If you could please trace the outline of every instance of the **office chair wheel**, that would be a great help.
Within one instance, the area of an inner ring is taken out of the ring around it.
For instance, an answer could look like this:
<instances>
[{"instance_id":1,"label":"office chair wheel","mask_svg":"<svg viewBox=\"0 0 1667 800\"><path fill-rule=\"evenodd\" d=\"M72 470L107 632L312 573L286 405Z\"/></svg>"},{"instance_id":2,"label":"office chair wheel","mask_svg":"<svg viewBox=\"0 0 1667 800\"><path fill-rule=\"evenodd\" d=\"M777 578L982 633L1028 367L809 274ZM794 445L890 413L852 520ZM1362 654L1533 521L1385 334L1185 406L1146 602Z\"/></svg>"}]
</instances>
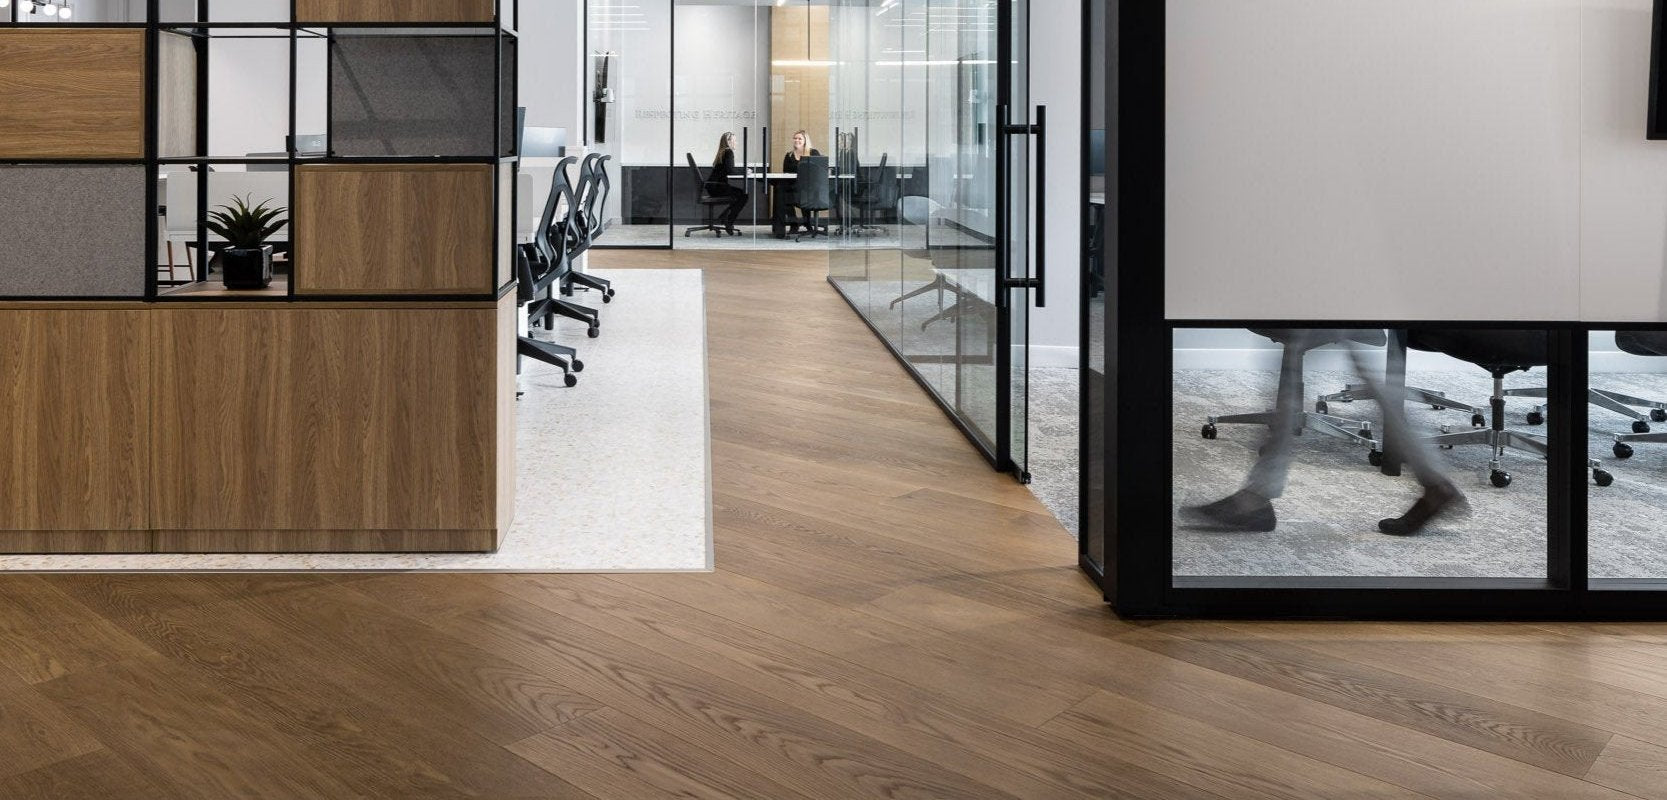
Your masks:
<instances>
[{"instance_id":1,"label":"office chair wheel","mask_svg":"<svg viewBox=\"0 0 1667 800\"><path fill-rule=\"evenodd\" d=\"M1328 404L1322 400L1316 403L1315 408L1316 413L1323 414L1328 414Z\"/></svg>"},{"instance_id":2,"label":"office chair wheel","mask_svg":"<svg viewBox=\"0 0 1667 800\"><path fill-rule=\"evenodd\" d=\"M570 388L575 386L578 382L577 376L572 374L568 374L564 376L564 382L565 386Z\"/></svg>"},{"instance_id":3,"label":"office chair wheel","mask_svg":"<svg viewBox=\"0 0 1667 800\"><path fill-rule=\"evenodd\" d=\"M1384 453L1381 451L1374 450L1369 452L1368 459L1370 465L1374 467L1381 467L1384 462Z\"/></svg>"},{"instance_id":4,"label":"office chair wheel","mask_svg":"<svg viewBox=\"0 0 1667 800\"><path fill-rule=\"evenodd\" d=\"M571 361L570 367L573 372L582 372L584 369L584 363L576 358Z\"/></svg>"},{"instance_id":5,"label":"office chair wheel","mask_svg":"<svg viewBox=\"0 0 1667 800\"><path fill-rule=\"evenodd\" d=\"M1206 424L1202 429L1201 436L1207 440L1216 440L1218 432L1216 426L1212 424Z\"/></svg>"},{"instance_id":6,"label":"office chair wheel","mask_svg":"<svg viewBox=\"0 0 1667 800\"><path fill-rule=\"evenodd\" d=\"M1545 423L1545 417L1543 413L1536 411L1527 413L1526 420L1527 424L1535 426L1542 425Z\"/></svg>"},{"instance_id":7,"label":"office chair wheel","mask_svg":"<svg viewBox=\"0 0 1667 800\"><path fill-rule=\"evenodd\" d=\"M1651 409L1650 416L1651 421L1658 423L1667 423L1667 410L1659 409Z\"/></svg>"},{"instance_id":8,"label":"office chair wheel","mask_svg":"<svg viewBox=\"0 0 1667 800\"><path fill-rule=\"evenodd\" d=\"M611 298L616 295L616 290L609 288L605 290L605 297ZM1666 411L1662 413L1667 413Z\"/></svg>"},{"instance_id":9,"label":"office chair wheel","mask_svg":"<svg viewBox=\"0 0 1667 800\"><path fill-rule=\"evenodd\" d=\"M1471 426L1479 428L1488 426L1486 419L1481 413L1475 413L1471 419Z\"/></svg>"},{"instance_id":10,"label":"office chair wheel","mask_svg":"<svg viewBox=\"0 0 1667 800\"><path fill-rule=\"evenodd\" d=\"M1506 488L1512 483L1512 476L1507 472L1499 470L1493 470L1490 475L1490 480L1493 486L1499 488Z\"/></svg>"},{"instance_id":11,"label":"office chair wheel","mask_svg":"<svg viewBox=\"0 0 1667 800\"><path fill-rule=\"evenodd\" d=\"M1642 434L1651 432L1649 424L1641 420L1632 422L1632 429L1634 433Z\"/></svg>"},{"instance_id":12,"label":"office chair wheel","mask_svg":"<svg viewBox=\"0 0 1667 800\"><path fill-rule=\"evenodd\" d=\"M613 296L612 291L603 295L602 299L604 304L611 303Z\"/></svg>"},{"instance_id":13,"label":"office chair wheel","mask_svg":"<svg viewBox=\"0 0 1667 800\"><path fill-rule=\"evenodd\" d=\"M1595 482L1599 487L1607 487L1613 484L1614 480L1614 476L1610 473L1601 469L1594 469L1592 474Z\"/></svg>"},{"instance_id":14,"label":"office chair wheel","mask_svg":"<svg viewBox=\"0 0 1667 800\"><path fill-rule=\"evenodd\" d=\"M1634 454L1634 449L1629 445L1623 442L1617 442L1614 446L1612 451L1617 458L1622 459L1630 459Z\"/></svg>"},{"instance_id":15,"label":"office chair wheel","mask_svg":"<svg viewBox=\"0 0 1667 800\"><path fill-rule=\"evenodd\" d=\"M600 335L600 330L598 326L591 326L588 330L587 334L589 338L598 338Z\"/></svg>"}]
</instances>

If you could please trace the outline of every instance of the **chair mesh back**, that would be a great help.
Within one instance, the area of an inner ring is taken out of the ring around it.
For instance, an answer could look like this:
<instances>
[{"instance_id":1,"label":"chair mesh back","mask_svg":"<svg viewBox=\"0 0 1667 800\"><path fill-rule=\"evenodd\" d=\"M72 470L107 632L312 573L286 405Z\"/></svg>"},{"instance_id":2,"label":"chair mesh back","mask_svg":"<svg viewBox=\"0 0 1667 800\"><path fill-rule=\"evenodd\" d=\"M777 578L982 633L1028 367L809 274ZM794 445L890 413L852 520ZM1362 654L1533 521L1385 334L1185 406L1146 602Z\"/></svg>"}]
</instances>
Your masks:
<instances>
[{"instance_id":1,"label":"chair mesh back","mask_svg":"<svg viewBox=\"0 0 1667 800\"><path fill-rule=\"evenodd\" d=\"M808 211L828 210L831 206L827 157L805 157L798 161L796 187L799 207Z\"/></svg>"}]
</instances>

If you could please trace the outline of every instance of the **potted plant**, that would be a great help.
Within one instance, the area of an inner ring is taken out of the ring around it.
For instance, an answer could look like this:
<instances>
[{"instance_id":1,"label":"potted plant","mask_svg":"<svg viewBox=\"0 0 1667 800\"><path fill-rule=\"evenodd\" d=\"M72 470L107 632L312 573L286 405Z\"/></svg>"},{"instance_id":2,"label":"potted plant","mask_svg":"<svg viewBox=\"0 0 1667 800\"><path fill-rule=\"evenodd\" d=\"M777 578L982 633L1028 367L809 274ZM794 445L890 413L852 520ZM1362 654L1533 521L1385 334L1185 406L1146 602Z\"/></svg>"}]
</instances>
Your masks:
<instances>
[{"instance_id":1,"label":"potted plant","mask_svg":"<svg viewBox=\"0 0 1667 800\"><path fill-rule=\"evenodd\" d=\"M287 220L278 218L287 208L269 208L270 199L251 208L249 197L233 197L233 204L220 206L218 210L209 213L207 228L228 243L219 253L224 285L229 289L259 289L269 287L272 277L273 247L264 242L286 224Z\"/></svg>"}]
</instances>

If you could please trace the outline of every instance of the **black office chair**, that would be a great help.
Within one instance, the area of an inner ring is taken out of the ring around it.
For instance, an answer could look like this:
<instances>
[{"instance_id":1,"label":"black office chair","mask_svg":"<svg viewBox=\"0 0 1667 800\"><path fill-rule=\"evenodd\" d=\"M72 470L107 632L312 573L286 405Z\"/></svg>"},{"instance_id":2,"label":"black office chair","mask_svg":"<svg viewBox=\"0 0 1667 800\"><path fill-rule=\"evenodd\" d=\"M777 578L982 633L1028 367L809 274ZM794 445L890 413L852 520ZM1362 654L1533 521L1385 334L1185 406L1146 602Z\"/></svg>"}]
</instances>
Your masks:
<instances>
[{"instance_id":1,"label":"black office chair","mask_svg":"<svg viewBox=\"0 0 1667 800\"><path fill-rule=\"evenodd\" d=\"M847 229L852 232L884 232L877 225L871 224L876 212L888 209L895 210L898 201L897 168L887 165L889 154L883 154L879 167L873 173L875 180L860 182L851 198L851 205L860 212L858 224Z\"/></svg>"},{"instance_id":2,"label":"black office chair","mask_svg":"<svg viewBox=\"0 0 1667 800\"><path fill-rule=\"evenodd\" d=\"M1505 398L1509 395L1503 384L1505 375L1549 364L1549 348L1546 334L1533 331L1426 330L1413 330L1408 333L1407 343L1410 348L1440 353L1481 366L1493 376L1493 387L1490 402L1490 426L1482 429L1429 437L1426 441L1447 449L1464 444L1490 447L1493 452L1489 463L1491 484L1502 489L1511 483L1512 477L1503 467L1503 457L1508 449L1544 457L1550 452L1544 436L1507 430L1505 426ZM1597 460L1588 458L1587 463L1598 486L1610 486L1614 477L1602 468Z\"/></svg>"},{"instance_id":3,"label":"black office chair","mask_svg":"<svg viewBox=\"0 0 1667 800\"><path fill-rule=\"evenodd\" d=\"M1615 336L1617 345L1621 351L1634 355L1652 357L1667 357L1667 332L1655 331L1618 331ZM1632 434L1616 434L1613 452L1617 458L1625 459L1634 456L1633 443L1667 443L1667 433L1653 432L1637 430L1641 423L1635 421ZM1617 403L1649 409L1649 418L1655 422L1667 422L1667 402L1655 401L1604 391L1605 397Z\"/></svg>"},{"instance_id":4,"label":"black office chair","mask_svg":"<svg viewBox=\"0 0 1667 800\"><path fill-rule=\"evenodd\" d=\"M597 338L600 334L600 316L597 310L561 299L572 294L571 285L575 275L572 264L584 247L575 243L585 239L581 230L585 225L582 205L578 200L579 189L571 181L571 171L567 168L574 157L566 157L558 166L539 226L535 230L532 256L543 280L539 289L549 289L547 295L528 311L529 320L542 319L546 330L554 330L554 317L561 316L587 323L589 338Z\"/></svg>"},{"instance_id":5,"label":"black office chair","mask_svg":"<svg viewBox=\"0 0 1667 800\"><path fill-rule=\"evenodd\" d=\"M530 358L561 368L564 373L564 384L568 387L576 386L578 379L575 373L583 370L583 363L578 359L576 349L567 346L535 339L528 336L519 336L517 340L517 373L521 372L518 365L521 358ZM517 288L518 304L525 306L535 302L542 290L540 276L532 269L531 246L523 244L516 248L516 259L519 284Z\"/></svg>"},{"instance_id":6,"label":"black office chair","mask_svg":"<svg viewBox=\"0 0 1667 800\"><path fill-rule=\"evenodd\" d=\"M796 205L805 214L802 223L809 231L795 239L802 242L806 235L812 238L828 235L826 224L817 216L818 212L825 212L831 209L830 183L827 158L823 156L813 156L798 160L795 188L797 198Z\"/></svg>"},{"instance_id":7,"label":"black office chair","mask_svg":"<svg viewBox=\"0 0 1667 800\"><path fill-rule=\"evenodd\" d=\"M702 207L704 225L688 227L685 231L686 238L696 231L712 231L720 238L726 234L725 227L716 222L716 208L721 205L726 206L731 202L731 198L715 196L709 193L705 179L691 152L686 154L689 172L695 183L696 203Z\"/></svg>"},{"instance_id":8,"label":"black office chair","mask_svg":"<svg viewBox=\"0 0 1667 800\"><path fill-rule=\"evenodd\" d=\"M1309 347L1297 347L1294 343L1296 331L1285 329L1251 329L1255 333L1283 345L1281 375L1299 375L1294 397L1305 398L1301 377L1303 362L1308 351L1315 347L1351 340L1369 346L1383 346L1387 340L1382 330L1345 330L1301 331L1308 339ZM1382 440L1375 437L1371 422L1334 416L1318 411L1308 411L1299 406L1296 412L1300 417L1293 429L1298 433L1309 430L1370 449L1368 461L1375 467L1383 463ZM1207 417L1201 432L1203 439L1214 440L1218 435L1218 424L1243 424L1271 426L1277 418L1275 409L1257 413Z\"/></svg>"},{"instance_id":9,"label":"black office chair","mask_svg":"<svg viewBox=\"0 0 1667 800\"><path fill-rule=\"evenodd\" d=\"M578 224L583 228L584 249L590 249L605 231L604 215L606 198L611 189L611 183L607 176L606 161L612 157L605 154L594 153L586 156L585 167L580 170L580 187L575 193ZM604 303L610 303L615 294L610 281L573 269L561 286L562 295L572 296L576 286L600 292Z\"/></svg>"},{"instance_id":10,"label":"black office chair","mask_svg":"<svg viewBox=\"0 0 1667 800\"><path fill-rule=\"evenodd\" d=\"M556 219L558 206L567 200L568 183L564 176L570 157L559 166L537 228L534 243L518 245L515 250L518 304L527 309L529 324L541 317L547 330L553 328L553 317L559 310L554 304L554 291L570 264L567 227L573 224L571 214ZM572 387L578 383L577 375L584 367L574 348L521 335L517 340L517 372L521 358L531 358L563 369L565 386ZM552 242L560 242L561 246L553 246Z\"/></svg>"}]
</instances>

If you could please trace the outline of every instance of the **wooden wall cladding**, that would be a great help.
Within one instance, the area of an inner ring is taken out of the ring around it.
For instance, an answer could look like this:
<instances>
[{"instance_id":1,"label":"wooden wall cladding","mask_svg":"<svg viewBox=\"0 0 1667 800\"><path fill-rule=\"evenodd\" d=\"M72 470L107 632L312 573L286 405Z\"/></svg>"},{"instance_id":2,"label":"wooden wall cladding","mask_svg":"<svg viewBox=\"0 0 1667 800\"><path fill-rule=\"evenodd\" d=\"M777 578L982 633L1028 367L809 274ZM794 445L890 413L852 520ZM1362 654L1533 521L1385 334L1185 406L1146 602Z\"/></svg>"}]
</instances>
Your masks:
<instances>
[{"instance_id":1,"label":"wooden wall cladding","mask_svg":"<svg viewBox=\"0 0 1667 800\"><path fill-rule=\"evenodd\" d=\"M154 474L152 517L158 531L317 532L314 549L324 549L333 531L493 531L498 517L499 385L499 308L487 305L476 308L416 309L279 308L267 309L168 308L156 311Z\"/></svg>"},{"instance_id":2,"label":"wooden wall cladding","mask_svg":"<svg viewBox=\"0 0 1667 800\"><path fill-rule=\"evenodd\" d=\"M0 158L88 158L137 159L145 157L145 32L140 29L64 29L19 27L0 30Z\"/></svg>"},{"instance_id":3,"label":"wooden wall cladding","mask_svg":"<svg viewBox=\"0 0 1667 800\"><path fill-rule=\"evenodd\" d=\"M387 22L447 22L492 23L495 15L495 0L296 0L295 9L296 19L303 22L343 22L364 23Z\"/></svg>"},{"instance_id":4,"label":"wooden wall cladding","mask_svg":"<svg viewBox=\"0 0 1667 800\"><path fill-rule=\"evenodd\" d=\"M488 294L496 287L493 254L494 189L491 164L402 165L390 164L334 164L297 167L293 203L296 294L303 295L361 295Z\"/></svg>"},{"instance_id":5,"label":"wooden wall cladding","mask_svg":"<svg viewBox=\"0 0 1667 800\"><path fill-rule=\"evenodd\" d=\"M6 310L0 317L0 445L0 551L21 549L5 531L135 531L147 527L148 437L150 407L148 394L147 311L137 310ZM116 543L122 536L111 533L113 549L133 549Z\"/></svg>"}]
</instances>

